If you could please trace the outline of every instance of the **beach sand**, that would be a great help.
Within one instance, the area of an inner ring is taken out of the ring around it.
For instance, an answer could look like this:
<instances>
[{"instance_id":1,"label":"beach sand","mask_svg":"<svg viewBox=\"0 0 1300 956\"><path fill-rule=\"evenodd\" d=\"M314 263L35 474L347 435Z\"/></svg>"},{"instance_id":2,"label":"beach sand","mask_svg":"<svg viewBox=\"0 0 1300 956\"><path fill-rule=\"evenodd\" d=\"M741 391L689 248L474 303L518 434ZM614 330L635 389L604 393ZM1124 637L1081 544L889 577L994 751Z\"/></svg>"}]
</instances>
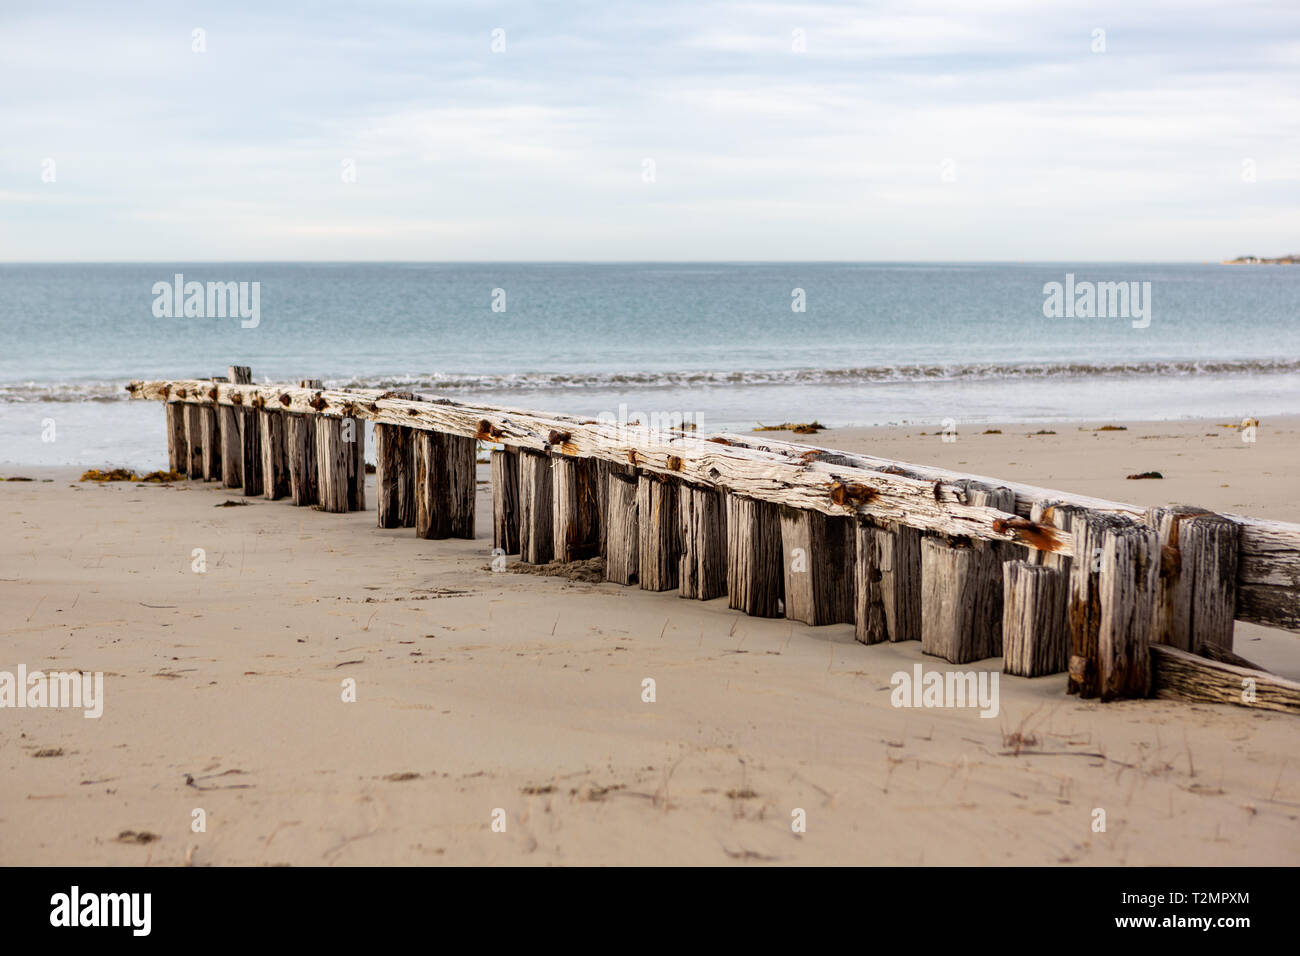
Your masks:
<instances>
[{"instance_id":1,"label":"beach sand","mask_svg":"<svg viewBox=\"0 0 1300 956\"><path fill-rule=\"evenodd\" d=\"M335 516L191 482L168 486L79 483L71 470L5 468L38 480L0 483L0 604L3 614L2 668L104 671L104 716L54 709L0 710L0 863L141 865L564 864L1300 864L1300 719L1280 713L1162 701L1088 702L1065 696L1065 676L1000 679L1000 714L989 720L973 709L901 709L890 706L890 676L898 670L1000 669L994 659L959 669L920 654L919 643L859 646L847 625L815 628L728 611L725 598L707 602L552 576L490 571L490 500L481 484L476 541L429 541L375 527L375 511ZM1252 445L1224 422L1129 424L1124 432L1095 432L1074 424L965 428L951 444L913 428L842 430L788 438L1143 504L1178 502L1299 522L1300 419L1263 421ZM1300 636L1239 623L1236 651L1288 677L1300 677ZM1125 474L1155 470L1164 480L1126 481ZM656 681L656 701L642 702L642 679ZM194 548L206 551L206 573L192 571ZM356 702L342 701L342 681L356 680ZM192 830L195 809L205 811L206 832ZM806 833L791 830L797 810L806 814ZM1095 810L1105 810L1105 832L1094 832ZM496 809L504 810L505 832L491 828Z\"/></svg>"}]
</instances>

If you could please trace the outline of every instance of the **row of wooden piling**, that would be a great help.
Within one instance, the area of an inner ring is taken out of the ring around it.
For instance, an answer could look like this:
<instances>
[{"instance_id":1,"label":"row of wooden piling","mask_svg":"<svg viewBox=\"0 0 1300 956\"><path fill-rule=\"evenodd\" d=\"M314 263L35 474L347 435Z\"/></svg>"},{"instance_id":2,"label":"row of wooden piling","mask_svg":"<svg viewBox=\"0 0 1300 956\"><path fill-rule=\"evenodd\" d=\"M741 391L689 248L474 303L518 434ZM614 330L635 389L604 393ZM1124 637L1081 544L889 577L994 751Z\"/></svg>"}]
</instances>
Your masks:
<instances>
[{"instance_id":1,"label":"row of wooden piling","mask_svg":"<svg viewBox=\"0 0 1300 956\"><path fill-rule=\"evenodd\" d=\"M267 407L249 407L168 401L166 408L169 468L191 479L221 482L224 487L273 500L289 497L296 506L312 506L327 512L365 511L364 422L358 418L331 418ZM213 376L212 382L252 383L251 368L231 365L226 376ZM303 380L300 387L321 388L319 380Z\"/></svg>"},{"instance_id":2,"label":"row of wooden piling","mask_svg":"<svg viewBox=\"0 0 1300 956\"><path fill-rule=\"evenodd\" d=\"M755 616L782 617L812 625L848 623L863 644L919 640L923 652L957 664L1001 656L1006 672L1027 676L1067 672L1070 692L1105 699L1147 695L1150 644L1199 652L1209 645L1231 652L1237 567L1237 523L1197 508L1152 508L1143 520L1050 501L1035 502L1030 528L1057 528L1074 541L1070 555L1008 541L949 534L864 514L826 514L702 485L626 463L565 453L563 439L543 450L506 445L490 453L493 549L534 565L602 557L607 581L654 591L678 590L682 598L705 600L726 596L730 607ZM276 408L254 391L253 407L215 402L208 405L165 391L171 469L254 495L334 512L365 510L364 422L361 417ZM477 444L474 437L376 421L376 522L383 528L413 528L421 538L474 538ZM1009 487L971 480L962 483L963 503L1014 515L1017 497ZM251 383L250 369L233 365L217 382ZM391 392L379 397L417 400L411 393ZM304 380L300 388L321 389L320 381Z\"/></svg>"}]
</instances>

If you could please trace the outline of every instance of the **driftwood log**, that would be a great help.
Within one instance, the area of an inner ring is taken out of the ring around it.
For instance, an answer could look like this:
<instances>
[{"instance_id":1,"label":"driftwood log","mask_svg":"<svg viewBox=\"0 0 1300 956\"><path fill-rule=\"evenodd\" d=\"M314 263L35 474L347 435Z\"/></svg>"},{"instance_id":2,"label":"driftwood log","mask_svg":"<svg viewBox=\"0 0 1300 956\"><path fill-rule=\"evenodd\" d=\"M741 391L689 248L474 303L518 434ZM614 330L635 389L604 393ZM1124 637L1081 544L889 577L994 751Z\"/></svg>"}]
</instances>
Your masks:
<instances>
[{"instance_id":1,"label":"driftwood log","mask_svg":"<svg viewBox=\"0 0 1300 956\"><path fill-rule=\"evenodd\" d=\"M1284 679L1264 671L1255 670L1198 656L1170 646L1154 644L1149 647L1152 676L1152 697L1210 703L1225 703L1300 714L1300 683Z\"/></svg>"}]
</instances>

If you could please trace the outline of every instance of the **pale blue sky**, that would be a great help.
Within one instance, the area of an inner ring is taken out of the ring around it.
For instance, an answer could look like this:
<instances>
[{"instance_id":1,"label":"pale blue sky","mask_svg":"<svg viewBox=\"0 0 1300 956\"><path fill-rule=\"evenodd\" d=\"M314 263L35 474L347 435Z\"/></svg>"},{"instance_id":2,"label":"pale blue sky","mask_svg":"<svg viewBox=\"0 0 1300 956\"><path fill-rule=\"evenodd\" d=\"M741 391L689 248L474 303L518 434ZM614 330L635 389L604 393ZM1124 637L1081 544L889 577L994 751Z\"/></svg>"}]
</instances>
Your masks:
<instances>
[{"instance_id":1,"label":"pale blue sky","mask_svg":"<svg viewBox=\"0 0 1300 956\"><path fill-rule=\"evenodd\" d=\"M1102 3L980 2L817 4L751 3L315 3L284 9L265 3L4 3L0 10L0 261L387 260L1205 260L1300 251L1300 4L1238 2ZM206 32L206 52L192 51L195 27ZM505 51L492 52L493 29L505 30ZM1091 52L1097 29L1105 30L1105 53ZM356 182L343 182L343 161L355 162ZM654 160L655 182L644 182L645 160ZM802 30L807 52L793 50L795 30Z\"/></svg>"}]
</instances>

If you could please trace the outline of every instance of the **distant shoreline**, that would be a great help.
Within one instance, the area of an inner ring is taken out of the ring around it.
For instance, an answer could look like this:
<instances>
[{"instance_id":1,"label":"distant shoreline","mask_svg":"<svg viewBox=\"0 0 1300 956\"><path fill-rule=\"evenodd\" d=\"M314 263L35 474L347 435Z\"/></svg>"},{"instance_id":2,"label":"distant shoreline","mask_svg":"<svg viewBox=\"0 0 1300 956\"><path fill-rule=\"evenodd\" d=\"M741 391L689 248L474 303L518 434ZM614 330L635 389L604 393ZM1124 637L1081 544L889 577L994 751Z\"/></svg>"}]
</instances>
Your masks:
<instances>
[{"instance_id":1,"label":"distant shoreline","mask_svg":"<svg viewBox=\"0 0 1300 956\"><path fill-rule=\"evenodd\" d=\"M1222 264L1262 264L1266 265L1271 264L1300 264L1300 253L1296 253L1274 258L1263 258L1252 256L1243 256L1229 260L1224 260Z\"/></svg>"}]
</instances>

